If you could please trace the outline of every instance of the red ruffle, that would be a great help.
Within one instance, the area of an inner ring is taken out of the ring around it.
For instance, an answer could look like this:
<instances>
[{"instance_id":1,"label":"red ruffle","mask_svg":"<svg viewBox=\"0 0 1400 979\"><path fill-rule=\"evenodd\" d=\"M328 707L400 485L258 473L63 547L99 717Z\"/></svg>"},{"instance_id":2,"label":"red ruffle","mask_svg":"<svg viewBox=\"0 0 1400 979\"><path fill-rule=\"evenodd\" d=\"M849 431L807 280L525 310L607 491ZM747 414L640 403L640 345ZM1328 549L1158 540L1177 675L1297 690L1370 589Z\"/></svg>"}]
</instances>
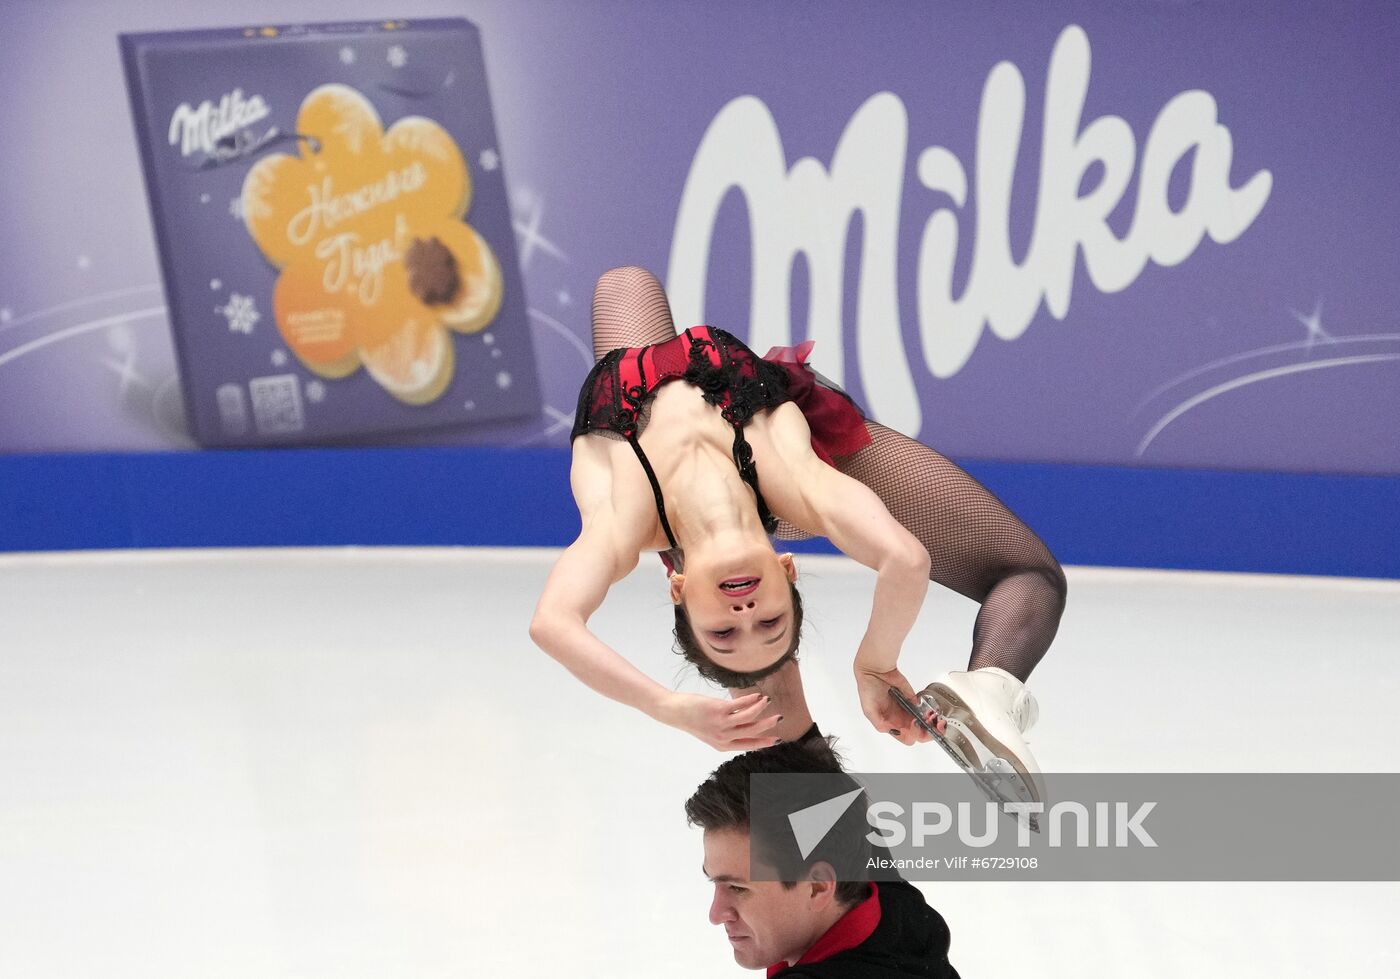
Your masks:
<instances>
[{"instance_id":1,"label":"red ruffle","mask_svg":"<svg viewBox=\"0 0 1400 979\"><path fill-rule=\"evenodd\" d=\"M790 377L789 394L802 412L811 430L811 441L814 452L829 465L835 465L835 459L849 455L870 444L872 440L865 426L864 416L852 400L841 391L820 382L806 362L814 342L809 340L797 346L772 347L763 359L783 367Z\"/></svg>"}]
</instances>

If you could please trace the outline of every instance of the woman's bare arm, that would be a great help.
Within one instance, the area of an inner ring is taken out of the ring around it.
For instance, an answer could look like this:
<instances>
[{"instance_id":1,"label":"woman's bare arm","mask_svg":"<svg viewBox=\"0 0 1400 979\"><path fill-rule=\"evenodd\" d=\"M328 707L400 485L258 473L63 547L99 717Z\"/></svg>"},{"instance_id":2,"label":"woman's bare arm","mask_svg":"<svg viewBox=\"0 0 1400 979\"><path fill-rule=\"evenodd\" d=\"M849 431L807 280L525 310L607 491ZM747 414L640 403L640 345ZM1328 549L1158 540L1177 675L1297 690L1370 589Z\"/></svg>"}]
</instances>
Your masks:
<instances>
[{"instance_id":1,"label":"woman's bare arm","mask_svg":"<svg viewBox=\"0 0 1400 979\"><path fill-rule=\"evenodd\" d=\"M588 686L603 695L655 717L668 691L596 637L587 627L588 620L599 607L611 585L631 571L638 561L635 549L629 557L619 551L610 520L596 516L586 523L578 538L563 552L549 575L529 627L531 638L544 650Z\"/></svg>"},{"instance_id":2,"label":"woman's bare arm","mask_svg":"<svg viewBox=\"0 0 1400 979\"><path fill-rule=\"evenodd\" d=\"M908 745L929 737L908 717L888 694L892 687L914 700L913 689L898 667L901 648L919 613L928 588L929 555L920 542L892 516L872 490L822 462L812 453L805 421L799 417L781 420L772 443L784 463L785 477L776 488L783 509L776 511L802 528L828 537L842 552L878 573L869 622L852 664L863 712L877 729L888 732Z\"/></svg>"},{"instance_id":3,"label":"woman's bare arm","mask_svg":"<svg viewBox=\"0 0 1400 979\"><path fill-rule=\"evenodd\" d=\"M929 556L920 542L891 516L877 496L867 487L820 462L809 467L801 486L816 523L815 528L846 555L877 572L877 583L869 623L856 657L867 668L882 671L896 668L901 645L915 623L928 589Z\"/></svg>"},{"instance_id":4,"label":"woman's bare arm","mask_svg":"<svg viewBox=\"0 0 1400 979\"><path fill-rule=\"evenodd\" d=\"M846 555L877 572L878 578L869 623L856 656L857 664L877 673L895 669L901 645L916 620L928 588L929 555L919 540L896 520L872 490L822 461L811 449L811 432L804 418L794 405L781 405L764 419L763 431L767 449L772 452L771 463L760 461L764 492L774 512L804 530L825 536Z\"/></svg>"}]
</instances>

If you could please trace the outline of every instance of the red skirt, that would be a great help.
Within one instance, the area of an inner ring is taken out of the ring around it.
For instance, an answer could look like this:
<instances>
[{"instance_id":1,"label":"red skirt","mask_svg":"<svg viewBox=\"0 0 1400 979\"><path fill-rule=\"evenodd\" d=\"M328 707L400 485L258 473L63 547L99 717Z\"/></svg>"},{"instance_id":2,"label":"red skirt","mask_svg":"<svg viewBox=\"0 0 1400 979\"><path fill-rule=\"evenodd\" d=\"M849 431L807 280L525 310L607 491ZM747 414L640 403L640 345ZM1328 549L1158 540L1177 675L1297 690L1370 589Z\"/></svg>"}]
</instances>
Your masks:
<instances>
[{"instance_id":1,"label":"red skirt","mask_svg":"<svg viewBox=\"0 0 1400 979\"><path fill-rule=\"evenodd\" d=\"M814 452L829 465L835 465L835 459L850 455L870 444L872 440L866 428L864 415L852 399L835 384L817 374L806 363L814 342L809 340L797 346L774 347L762 358L783 368L789 376L789 396L802 412L811 431L811 442Z\"/></svg>"}]
</instances>

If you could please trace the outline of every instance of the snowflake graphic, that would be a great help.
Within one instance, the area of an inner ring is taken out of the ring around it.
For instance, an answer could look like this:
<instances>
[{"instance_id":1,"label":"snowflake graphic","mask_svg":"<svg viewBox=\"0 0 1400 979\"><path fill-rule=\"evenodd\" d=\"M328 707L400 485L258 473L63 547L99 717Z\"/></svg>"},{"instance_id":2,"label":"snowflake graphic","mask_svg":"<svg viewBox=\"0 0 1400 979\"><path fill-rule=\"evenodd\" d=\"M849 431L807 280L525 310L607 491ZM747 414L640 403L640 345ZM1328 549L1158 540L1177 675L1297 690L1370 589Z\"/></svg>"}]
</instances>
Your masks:
<instances>
[{"instance_id":1,"label":"snowflake graphic","mask_svg":"<svg viewBox=\"0 0 1400 979\"><path fill-rule=\"evenodd\" d=\"M481 167L487 171L494 171L499 165L499 156L495 150L488 148L479 154L479 162Z\"/></svg>"},{"instance_id":2,"label":"snowflake graphic","mask_svg":"<svg viewBox=\"0 0 1400 979\"><path fill-rule=\"evenodd\" d=\"M218 291L222 286L221 279L215 278L210 281L209 288L213 291Z\"/></svg>"},{"instance_id":3,"label":"snowflake graphic","mask_svg":"<svg viewBox=\"0 0 1400 979\"><path fill-rule=\"evenodd\" d=\"M402 45L392 45L387 52L387 59L390 65L395 68L400 68L404 66L408 60L407 53Z\"/></svg>"},{"instance_id":4,"label":"snowflake graphic","mask_svg":"<svg viewBox=\"0 0 1400 979\"><path fill-rule=\"evenodd\" d=\"M272 352L270 357L272 365L279 367L284 366L287 362L288 356L285 350L278 349Z\"/></svg>"},{"instance_id":5,"label":"snowflake graphic","mask_svg":"<svg viewBox=\"0 0 1400 979\"><path fill-rule=\"evenodd\" d=\"M325 386L320 380L312 380L305 385L305 392L307 400L313 403L319 403L324 400L326 392Z\"/></svg>"},{"instance_id":6,"label":"snowflake graphic","mask_svg":"<svg viewBox=\"0 0 1400 979\"><path fill-rule=\"evenodd\" d=\"M1336 339L1323 327L1321 315L1322 311L1322 303L1319 299L1314 305L1312 314L1305 316L1295 309L1291 311L1294 317L1307 331L1306 341L1309 353L1316 342L1332 343Z\"/></svg>"},{"instance_id":7,"label":"snowflake graphic","mask_svg":"<svg viewBox=\"0 0 1400 979\"><path fill-rule=\"evenodd\" d=\"M8 323L13 317L12 309L6 307L0 310L0 323Z\"/></svg>"},{"instance_id":8,"label":"snowflake graphic","mask_svg":"<svg viewBox=\"0 0 1400 979\"><path fill-rule=\"evenodd\" d=\"M561 289L557 294L558 303L562 306L567 306L571 304L572 300L569 292L565 289Z\"/></svg>"},{"instance_id":9,"label":"snowflake graphic","mask_svg":"<svg viewBox=\"0 0 1400 979\"><path fill-rule=\"evenodd\" d=\"M228 206L228 211L234 220L243 221L243 203L241 195L231 199Z\"/></svg>"},{"instance_id":10,"label":"snowflake graphic","mask_svg":"<svg viewBox=\"0 0 1400 979\"><path fill-rule=\"evenodd\" d=\"M260 319L253 297L241 295L236 293L231 293L228 303L222 307L216 307L216 311L225 317L230 331L247 335L252 333L254 326Z\"/></svg>"},{"instance_id":11,"label":"snowflake graphic","mask_svg":"<svg viewBox=\"0 0 1400 979\"><path fill-rule=\"evenodd\" d=\"M355 63L356 59L356 53L353 48L347 46L340 48L339 55L339 59L342 64L347 65L351 65Z\"/></svg>"},{"instance_id":12,"label":"snowflake graphic","mask_svg":"<svg viewBox=\"0 0 1400 979\"><path fill-rule=\"evenodd\" d=\"M91 259L86 255L79 255L77 258L77 267L81 270L88 270L91 266Z\"/></svg>"},{"instance_id":13,"label":"snowflake graphic","mask_svg":"<svg viewBox=\"0 0 1400 979\"><path fill-rule=\"evenodd\" d=\"M211 198L208 193L202 193L199 197L199 202L202 204L207 204L210 202Z\"/></svg>"},{"instance_id":14,"label":"snowflake graphic","mask_svg":"<svg viewBox=\"0 0 1400 979\"><path fill-rule=\"evenodd\" d=\"M103 358L102 363L119 375L119 396L124 398L133 385L148 390L153 389L150 381L135 368L135 351L129 351L124 359L119 361L109 358Z\"/></svg>"}]
</instances>

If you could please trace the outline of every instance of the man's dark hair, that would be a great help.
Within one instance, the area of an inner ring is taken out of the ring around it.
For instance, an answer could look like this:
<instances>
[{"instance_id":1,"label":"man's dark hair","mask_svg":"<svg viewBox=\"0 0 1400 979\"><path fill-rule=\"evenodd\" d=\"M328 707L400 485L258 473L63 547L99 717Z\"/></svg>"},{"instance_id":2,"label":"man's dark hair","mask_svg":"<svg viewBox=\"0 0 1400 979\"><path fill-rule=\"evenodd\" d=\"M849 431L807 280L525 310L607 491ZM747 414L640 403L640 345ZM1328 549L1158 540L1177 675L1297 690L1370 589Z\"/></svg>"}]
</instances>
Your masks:
<instances>
[{"instance_id":1,"label":"man's dark hair","mask_svg":"<svg viewBox=\"0 0 1400 979\"><path fill-rule=\"evenodd\" d=\"M675 620L674 635L677 652L692 665L703 678L727 688L742 688L751 687L779 670L790 660L795 660L803 621L802 598L794 582L790 584L792 607L791 640L785 653L777 661L762 669L747 673L737 672L718 665L702 650L683 605L678 603L674 607Z\"/></svg>"},{"instance_id":2,"label":"man's dark hair","mask_svg":"<svg viewBox=\"0 0 1400 979\"><path fill-rule=\"evenodd\" d=\"M784 888L791 889L811 865L821 860L833 864L839 878L834 896L844 908L860 903L869 893L868 876L862 876L870 850L866 838L865 805L852 805L824 839L822 844L804 859L798 851L784 812L754 814L750 804L750 777L755 775L788 774L825 775L839 778L806 780L799 790L810 783L812 800L794 799L791 811L822 801L861 785L845 773L830 737L813 736L801 740L750 751L723 762L684 804L688 823L706 830L741 830L749 833L754 854L763 842L781 840L781 845L762 845L761 858L781 875ZM754 832L756 814L762 821L759 833Z\"/></svg>"}]
</instances>

